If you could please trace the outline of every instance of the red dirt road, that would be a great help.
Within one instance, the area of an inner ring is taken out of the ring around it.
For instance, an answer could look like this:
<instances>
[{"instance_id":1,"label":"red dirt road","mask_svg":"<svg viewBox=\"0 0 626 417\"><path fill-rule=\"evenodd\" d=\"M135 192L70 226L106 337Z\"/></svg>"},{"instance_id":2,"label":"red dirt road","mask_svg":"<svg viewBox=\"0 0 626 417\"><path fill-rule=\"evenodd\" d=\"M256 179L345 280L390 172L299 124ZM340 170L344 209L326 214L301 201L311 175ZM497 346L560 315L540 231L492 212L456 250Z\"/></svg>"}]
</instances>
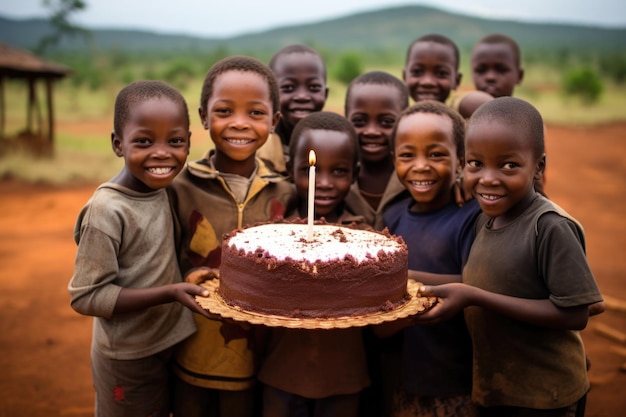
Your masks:
<instances>
[{"instance_id":1,"label":"red dirt road","mask_svg":"<svg viewBox=\"0 0 626 417\"><path fill-rule=\"evenodd\" d=\"M89 360L91 318L80 316L70 308L66 285L72 274L75 248L72 235L73 225L79 210L90 196L96 185L67 188L26 185L5 181L0 183L0 371L0 417L87 416L93 415L93 395ZM589 260L603 294L626 301L626 136L626 123L579 129L549 126L547 139L548 161L546 190L549 196L579 220L585 226ZM592 318L583 335L591 362L590 377L592 384L587 410L587 417L606 417L625 415L626 404L626 343L606 336L598 331L598 327L604 325L626 334L626 311L609 310L603 314Z\"/></svg>"}]
</instances>

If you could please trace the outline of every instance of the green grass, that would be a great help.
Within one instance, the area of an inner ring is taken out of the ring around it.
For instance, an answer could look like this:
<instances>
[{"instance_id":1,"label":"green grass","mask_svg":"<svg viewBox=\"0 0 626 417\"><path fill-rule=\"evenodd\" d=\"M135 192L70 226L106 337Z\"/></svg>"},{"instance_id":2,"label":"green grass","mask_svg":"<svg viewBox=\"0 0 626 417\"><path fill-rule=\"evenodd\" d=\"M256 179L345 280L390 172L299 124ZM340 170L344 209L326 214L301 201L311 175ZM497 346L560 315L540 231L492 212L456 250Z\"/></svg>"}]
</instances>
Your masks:
<instances>
[{"instance_id":1,"label":"green grass","mask_svg":"<svg viewBox=\"0 0 626 417\"><path fill-rule=\"evenodd\" d=\"M62 184L86 182L102 182L114 176L123 166L122 161L112 153L109 139L110 131L88 132L79 135L59 128L56 133L54 154L52 158L34 158L25 153L15 152L0 155L0 177L11 177L30 182L42 182L54 184ZM556 69L535 67L526 70L526 77L516 92L516 96L532 102L541 112L547 124L576 125L590 125L615 121L626 121L626 85L617 85L606 82L604 92L598 103L588 106L577 99L565 97L560 93L560 72ZM115 97L122 85L113 85L97 91L92 91L86 88L77 89L65 81L55 85L55 106L56 120L60 126L78 122L109 121L112 127L112 111ZM201 125L197 111L202 79L192 80L182 91L187 101L190 113L192 136L190 160L197 159L212 147L212 143ZM24 83L11 81L6 84L6 135L14 135L25 127L27 90ZM329 79L329 96L324 109L343 113L346 86L333 79ZM366 67L364 71L383 70L401 78L401 63L389 63L384 66ZM466 75L461 87L467 89L471 84L468 69L462 68ZM39 101L46 100L42 89L37 92Z\"/></svg>"}]
</instances>

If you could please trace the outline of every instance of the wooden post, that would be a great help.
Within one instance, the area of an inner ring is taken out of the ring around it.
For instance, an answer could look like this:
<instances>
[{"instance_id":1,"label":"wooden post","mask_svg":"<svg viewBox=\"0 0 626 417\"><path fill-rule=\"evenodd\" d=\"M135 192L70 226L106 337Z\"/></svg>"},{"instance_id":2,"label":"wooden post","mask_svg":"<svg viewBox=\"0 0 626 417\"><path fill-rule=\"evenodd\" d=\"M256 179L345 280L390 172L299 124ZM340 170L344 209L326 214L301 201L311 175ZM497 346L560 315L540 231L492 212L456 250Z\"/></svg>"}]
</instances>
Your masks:
<instances>
[{"instance_id":1,"label":"wooden post","mask_svg":"<svg viewBox=\"0 0 626 417\"><path fill-rule=\"evenodd\" d=\"M47 99L48 121L48 133L47 138L48 152L51 156L54 152L54 136L55 130L54 113L53 86L53 78L45 78Z\"/></svg>"}]
</instances>

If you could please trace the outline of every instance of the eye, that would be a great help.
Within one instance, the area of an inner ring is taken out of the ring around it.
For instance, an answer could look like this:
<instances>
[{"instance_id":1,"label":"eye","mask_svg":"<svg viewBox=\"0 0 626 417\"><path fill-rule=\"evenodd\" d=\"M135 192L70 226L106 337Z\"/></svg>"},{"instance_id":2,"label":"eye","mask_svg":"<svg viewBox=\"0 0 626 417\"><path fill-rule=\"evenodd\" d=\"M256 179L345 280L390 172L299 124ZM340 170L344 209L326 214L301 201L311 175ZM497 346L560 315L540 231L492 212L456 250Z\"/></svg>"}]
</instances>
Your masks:
<instances>
[{"instance_id":1,"label":"eye","mask_svg":"<svg viewBox=\"0 0 626 417\"><path fill-rule=\"evenodd\" d=\"M482 74L486 73L487 69L486 67L481 65L482 66L475 67L473 70L473 72L478 74Z\"/></svg>"},{"instance_id":2,"label":"eye","mask_svg":"<svg viewBox=\"0 0 626 417\"><path fill-rule=\"evenodd\" d=\"M213 112L220 115L227 115L231 113L231 109L227 107L219 107L213 109Z\"/></svg>"},{"instance_id":3,"label":"eye","mask_svg":"<svg viewBox=\"0 0 626 417\"><path fill-rule=\"evenodd\" d=\"M187 143L187 139L183 137L174 137L176 138L171 138L169 141L169 143L176 146L177 145L184 145Z\"/></svg>"},{"instance_id":4,"label":"eye","mask_svg":"<svg viewBox=\"0 0 626 417\"><path fill-rule=\"evenodd\" d=\"M412 69L410 72L411 75L415 77L419 77L423 75L424 71L421 69Z\"/></svg>"},{"instance_id":5,"label":"eye","mask_svg":"<svg viewBox=\"0 0 626 417\"><path fill-rule=\"evenodd\" d=\"M354 127L361 127L365 126L366 122L366 120L364 117L358 116L356 117L351 118L351 122Z\"/></svg>"},{"instance_id":6,"label":"eye","mask_svg":"<svg viewBox=\"0 0 626 417\"><path fill-rule=\"evenodd\" d=\"M474 168L478 168L482 167L482 163L476 160L468 160L466 164L469 167Z\"/></svg>"},{"instance_id":7,"label":"eye","mask_svg":"<svg viewBox=\"0 0 626 417\"><path fill-rule=\"evenodd\" d=\"M437 77L440 78L448 78L450 74L450 72L446 70L438 70L436 73Z\"/></svg>"},{"instance_id":8,"label":"eye","mask_svg":"<svg viewBox=\"0 0 626 417\"><path fill-rule=\"evenodd\" d=\"M263 116L267 113L265 111L257 109L253 109L255 110L251 110L250 114L253 116L257 116L258 117Z\"/></svg>"},{"instance_id":9,"label":"eye","mask_svg":"<svg viewBox=\"0 0 626 417\"><path fill-rule=\"evenodd\" d=\"M280 87L280 91L284 93L290 93L294 91L295 89L295 87L294 86L290 84L285 84L287 85L281 85Z\"/></svg>"},{"instance_id":10,"label":"eye","mask_svg":"<svg viewBox=\"0 0 626 417\"><path fill-rule=\"evenodd\" d=\"M518 164L513 162L507 162L502 165L502 168L505 170L512 170L518 167Z\"/></svg>"},{"instance_id":11,"label":"eye","mask_svg":"<svg viewBox=\"0 0 626 417\"><path fill-rule=\"evenodd\" d=\"M399 153L397 153L397 158L402 160L406 160L411 159L414 157L414 153L407 151L403 151Z\"/></svg>"},{"instance_id":12,"label":"eye","mask_svg":"<svg viewBox=\"0 0 626 417\"><path fill-rule=\"evenodd\" d=\"M344 176L349 174L350 173L349 169L340 167L338 167L333 170L333 175L336 176Z\"/></svg>"},{"instance_id":13,"label":"eye","mask_svg":"<svg viewBox=\"0 0 626 417\"><path fill-rule=\"evenodd\" d=\"M152 140L148 138L144 137L139 137L141 138L135 138L133 141L134 143L142 145L148 145L152 143Z\"/></svg>"},{"instance_id":14,"label":"eye","mask_svg":"<svg viewBox=\"0 0 626 417\"><path fill-rule=\"evenodd\" d=\"M308 87L311 92L320 92L322 89L323 88L321 84L316 83L314 84L310 84Z\"/></svg>"},{"instance_id":15,"label":"eye","mask_svg":"<svg viewBox=\"0 0 626 417\"><path fill-rule=\"evenodd\" d=\"M383 128L388 129L393 128L394 122L395 124L395 119L391 118L383 118L380 123Z\"/></svg>"}]
</instances>

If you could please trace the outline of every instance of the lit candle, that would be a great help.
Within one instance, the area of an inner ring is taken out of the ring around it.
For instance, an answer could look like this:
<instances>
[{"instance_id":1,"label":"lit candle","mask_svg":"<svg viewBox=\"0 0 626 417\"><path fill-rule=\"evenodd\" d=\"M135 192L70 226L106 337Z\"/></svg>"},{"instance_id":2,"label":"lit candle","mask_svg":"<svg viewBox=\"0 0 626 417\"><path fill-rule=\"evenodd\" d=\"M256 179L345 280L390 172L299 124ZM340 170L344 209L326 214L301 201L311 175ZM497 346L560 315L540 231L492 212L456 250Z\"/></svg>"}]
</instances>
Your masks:
<instances>
[{"instance_id":1,"label":"lit candle","mask_svg":"<svg viewBox=\"0 0 626 417\"><path fill-rule=\"evenodd\" d=\"M315 170L316 156L314 151L310 149L309 156L309 164L310 164L308 181L308 234L307 232L308 241L312 241L313 239L314 208L315 194Z\"/></svg>"}]
</instances>

